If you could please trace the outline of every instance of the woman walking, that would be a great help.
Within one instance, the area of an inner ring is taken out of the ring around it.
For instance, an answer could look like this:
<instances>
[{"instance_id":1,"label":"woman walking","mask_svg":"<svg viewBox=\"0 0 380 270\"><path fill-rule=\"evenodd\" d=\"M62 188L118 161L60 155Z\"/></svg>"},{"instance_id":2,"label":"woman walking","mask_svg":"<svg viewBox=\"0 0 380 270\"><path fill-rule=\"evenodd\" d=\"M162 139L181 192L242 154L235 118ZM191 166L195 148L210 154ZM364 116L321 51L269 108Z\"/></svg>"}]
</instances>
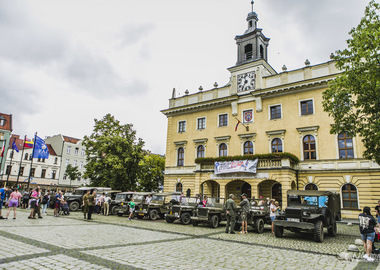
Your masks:
<instances>
[{"instance_id":1,"label":"woman walking","mask_svg":"<svg viewBox=\"0 0 380 270\"><path fill-rule=\"evenodd\" d=\"M21 201L22 196L20 192L19 192L17 188L14 188L14 191L10 194L9 201L9 206L7 214L5 219L8 219L9 214L12 208L13 208L14 214L14 218L12 219L16 219L16 210L19 205Z\"/></svg>"},{"instance_id":2,"label":"woman walking","mask_svg":"<svg viewBox=\"0 0 380 270\"><path fill-rule=\"evenodd\" d=\"M374 258L370 258L372 251L372 243L374 242L375 234L376 219L371 215L370 211L370 207L367 206L363 208L363 213L359 214L359 224L361 236L364 245L364 249L366 253L363 257L365 259L370 262L374 262Z\"/></svg>"}]
</instances>

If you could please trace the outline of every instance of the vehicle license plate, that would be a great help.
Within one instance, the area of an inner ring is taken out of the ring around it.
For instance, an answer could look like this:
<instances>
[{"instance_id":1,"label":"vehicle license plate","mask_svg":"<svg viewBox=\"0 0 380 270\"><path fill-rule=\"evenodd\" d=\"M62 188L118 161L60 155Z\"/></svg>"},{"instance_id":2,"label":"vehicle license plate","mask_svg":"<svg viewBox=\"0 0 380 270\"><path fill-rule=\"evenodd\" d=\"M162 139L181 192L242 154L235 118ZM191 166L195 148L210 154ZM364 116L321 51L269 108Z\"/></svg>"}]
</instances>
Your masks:
<instances>
[{"instance_id":1,"label":"vehicle license plate","mask_svg":"<svg viewBox=\"0 0 380 270\"><path fill-rule=\"evenodd\" d=\"M300 222L300 219L294 218L287 218L287 221L298 222Z\"/></svg>"},{"instance_id":2,"label":"vehicle license plate","mask_svg":"<svg viewBox=\"0 0 380 270\"><path fill-rule=\"evenodd\" d=\"M143 217L144 214L143 213L139 213L140 217L142 215Z\"/></svg>"}]
</instances>

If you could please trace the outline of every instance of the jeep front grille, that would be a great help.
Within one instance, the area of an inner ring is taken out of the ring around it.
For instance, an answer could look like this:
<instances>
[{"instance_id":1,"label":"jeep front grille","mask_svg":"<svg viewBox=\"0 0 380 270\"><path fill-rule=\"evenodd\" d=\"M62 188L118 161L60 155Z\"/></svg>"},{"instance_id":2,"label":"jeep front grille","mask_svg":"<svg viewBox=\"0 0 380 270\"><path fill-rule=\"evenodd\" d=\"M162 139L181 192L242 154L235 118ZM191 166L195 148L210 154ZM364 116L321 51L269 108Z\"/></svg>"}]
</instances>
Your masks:
<instances>
[{"instance_id":1,"label":"jeep front grille","mask_svg":"<svg viewBox=\"0 0 380 270\"><path fill-rule=\"evenodd\" d=\"M172 209L173 212L175 212L179 213L180 211L180 207L178 206L173 206Z\"/></svg>"},{"instance_id":2,"label":"jeep front grille","mask_svg":"<svg viewBox=\"0 0 380 270\"><path fill-rule=\"evenodd\" d=\"M207 216L208 210L204 208L198 208L198 216Z\"/></svg>"},{"instance_id":3,"label":"jeep front grille","mask_svg":"<svg viewBox=\"0 0 380 270\"><path fill-rule=\"evenodd\" d=\"M302 209L296 208L288 208L290 207L286 208L285 213L286 217L289 218L301 218L302 216Z\"/></svg>"}]
</instances>

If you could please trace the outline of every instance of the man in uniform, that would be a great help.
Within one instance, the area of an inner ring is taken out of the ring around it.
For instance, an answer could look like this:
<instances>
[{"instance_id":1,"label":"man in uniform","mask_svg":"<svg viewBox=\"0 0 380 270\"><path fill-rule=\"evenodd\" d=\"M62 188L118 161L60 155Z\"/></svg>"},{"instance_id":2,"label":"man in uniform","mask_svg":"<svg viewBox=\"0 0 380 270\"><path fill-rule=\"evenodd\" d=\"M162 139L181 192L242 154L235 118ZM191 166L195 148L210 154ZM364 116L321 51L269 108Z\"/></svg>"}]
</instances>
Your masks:
<instances>
[{"instance_id":1,"label":"man in uniform","mask_svg":"<svg viewBox=\"0 0 380 270\"><path fill-rule=\"evenodd\" d=\"M96 192L97 191L93 190L92 191L89 196L88 213L88 220L89 220L93 219L91 218L92 214L94 211L95 204Z\"/></svg>"},{"instance_id":2,"label":"man in uniform","mask_svg":"<svg viewBox=\"0 0 380 270\"><path fill-rule=\"evenodd\" d=\"M89 199L90 191L89 189L83 197L82 208L83 206L84 219L86 219L89 211Z\"/></svg>"},{"instance_id":3,"label":"man in uniform","mask_svg":"<svg viewBox=\"0 0 380 270\"><path fill-rule=\"evenodd\" d=\"M240 233L241 234L247 234L247 218L249 211L250 207L249 202L245 193L241 194L242 200L239 205L241 208L241 213L242 229Z\"/></svg>"},{"instance_id":4,"label":"man in uniform","mask_svg":"<svg viewBox=\"0 0 380 270\"><path fill-rule=\"evenodd\" d=\"M226 203L226 215L227 221L225 233L235 234L234 229L236 219L236 215L235 213L237 208L234 199L235 197L232 193L231 195L230 193L229 198Z\"/></svg>"}]
</instances>

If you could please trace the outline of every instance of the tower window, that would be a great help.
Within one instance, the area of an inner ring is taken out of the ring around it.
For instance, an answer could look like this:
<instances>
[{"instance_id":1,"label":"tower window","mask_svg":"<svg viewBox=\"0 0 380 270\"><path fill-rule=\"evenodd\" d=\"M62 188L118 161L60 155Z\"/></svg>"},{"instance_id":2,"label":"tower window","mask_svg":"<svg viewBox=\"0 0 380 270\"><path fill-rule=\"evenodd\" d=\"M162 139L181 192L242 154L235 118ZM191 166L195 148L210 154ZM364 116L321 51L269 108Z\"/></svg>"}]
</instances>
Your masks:
<instances>
[{"instance_id":1,"label":"tower window","mask_svg":"<svg viewBox=\"0 0 380 270\"><path fill-rule=\"evenodd\" d=\"M253 20L249 21L249 27L251 28L253 25L252 21Z\"/></svg>"},{"instance_id":2,"label":"tower window","mask_svg":"<svg viewBox=\"0 0 380 270\"><path fill-rule=\"evenodd\" d=\"M253 57L253 48L252 44L249 44L245 46L244 49L245 56L245 60L252 59Z\"/></svg>"},{"instance_id":3,"label":"tower window","mask_svg":"<svg viewBox=\"0 0 380 270\"><path fill-rule=\"evenodd\" d=\"M260 58L264 58L264 49L262 45L260 45Z\"/></svg>"}]
</instances>

